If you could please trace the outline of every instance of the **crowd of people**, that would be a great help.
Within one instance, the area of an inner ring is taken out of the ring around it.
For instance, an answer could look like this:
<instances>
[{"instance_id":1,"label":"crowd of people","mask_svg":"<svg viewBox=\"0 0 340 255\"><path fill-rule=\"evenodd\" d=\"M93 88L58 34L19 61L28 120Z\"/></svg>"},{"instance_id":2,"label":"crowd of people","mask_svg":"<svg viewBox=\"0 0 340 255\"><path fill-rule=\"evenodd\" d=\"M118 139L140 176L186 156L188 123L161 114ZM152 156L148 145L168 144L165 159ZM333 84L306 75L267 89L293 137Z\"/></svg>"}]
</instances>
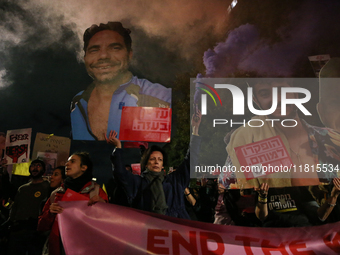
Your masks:
<instances>
[{"instance_id":1,"label":"crowd of people","mask_svg":"<svg viewBox=\"0 0 340 255\"><path fill-rule=\"evenodd\" d=\"M190 161L189 152L183 163L170 173L165 174L164 168L166 161L166 155L162 148L153 146L146 150L141 160L142 170L141 175L134 174L126 168L121 156L121 143L116 137L116 133L112 131L106 142L115 145L111 158L113 165L113 174L116 180L115 185L120 187L125 194L124 206L180 218L223 225L231 225L255 227L292 227L317 225L334 222L340 220L340 208L337 200L340 193L340 179L334 178L332 184L320 186L305 186L278 188L270 188L268 183L263 183L256 189L227 189L216 179L195 179L191 180L189 175ZM98 202L120 204L114 201L123 201L112 198L123 193L107 194L93 181L92 164L89 154L81 152L71 155L65 166L56 167L47 182L43 176L45 169L45 163L38 159L32 161L29 168L30 180L27 184L20 186L10 205L11 199L4 190L9 185L5 162L2 160L1 181L1 254L35 254L63 254L63 248L60 237L56 215L63 212L63 208L59 204L68 188L87 197L89 206ZM190 147L190 155L198 154L200 137L194 131ZM193 123L193 129L198 131L199 123Z\"/></svg>"}]
</instances>

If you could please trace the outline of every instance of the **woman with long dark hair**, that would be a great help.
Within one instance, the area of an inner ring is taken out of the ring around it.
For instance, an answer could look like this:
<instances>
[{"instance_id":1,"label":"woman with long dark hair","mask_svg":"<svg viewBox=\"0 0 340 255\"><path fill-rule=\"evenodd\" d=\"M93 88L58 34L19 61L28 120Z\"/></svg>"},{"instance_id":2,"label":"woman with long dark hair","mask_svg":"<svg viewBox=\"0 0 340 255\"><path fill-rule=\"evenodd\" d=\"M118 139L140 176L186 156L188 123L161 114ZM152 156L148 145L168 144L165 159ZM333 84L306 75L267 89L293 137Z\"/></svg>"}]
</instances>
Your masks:
<instances>
[{"instance_id":1,"label":"woman with long dark hair","mask_svg":"<svg viewBox=\"0 0 340 255\"><path fill-rule=\"evenodd\" d=\"M65 182L57 189L53 191L49 199L46 203L39 219L38 228L39 231L44 231L51 230L49 238L49 255L57 254L56 255L62 254L62 247L56 215L64 210L58 203L63 197L68 188L89 198L88 205L91 205L97 202L107 202L108 200L106 193L99 187L99 185L92 181L93 176L92 173L92 169L93 165L88 153L81 152L71 155L65 165L66 177Z\"/></svg>"}]
</instances>

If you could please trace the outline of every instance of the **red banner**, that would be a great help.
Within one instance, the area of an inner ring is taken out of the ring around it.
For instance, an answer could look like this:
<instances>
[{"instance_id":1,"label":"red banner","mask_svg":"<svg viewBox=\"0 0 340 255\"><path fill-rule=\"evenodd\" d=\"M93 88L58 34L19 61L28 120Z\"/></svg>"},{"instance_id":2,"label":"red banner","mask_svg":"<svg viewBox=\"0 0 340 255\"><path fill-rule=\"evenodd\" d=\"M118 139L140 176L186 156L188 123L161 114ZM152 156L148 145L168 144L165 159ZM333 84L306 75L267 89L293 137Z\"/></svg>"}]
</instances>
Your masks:
<instances>
[{"instance_id":1,"label":"red banner","mask_svg":"<svg viewBox=\"0 0 340 255\"><path fill-rule=\"evenodd\" d=\"M120 130L119 139L123 141L136 141L159 142L170 142L171 134L171 108L140 107L123 107L122 112L121 123Z\"/></svg>"},{"instance_id":2,"label":"red banner","mask_svg":"<svg viewBox=\"0 0 340 255\"><path fill-rule=\"evenodd\" d=\"M75 201L73 202L59 202L65 210L58 216L60 231L66 254L135 254L173 254L177 255L192 254L236 254L241 255L262 254L266 255L275 254L289 255L294 254L326 254L331 255L340 253L340 222L316 227L292 228L256 228L232 226L224 226L174 218L150 213L110 204L98 203L92 206L87 206L87 201Z\"/></svg>"}]
</instances>

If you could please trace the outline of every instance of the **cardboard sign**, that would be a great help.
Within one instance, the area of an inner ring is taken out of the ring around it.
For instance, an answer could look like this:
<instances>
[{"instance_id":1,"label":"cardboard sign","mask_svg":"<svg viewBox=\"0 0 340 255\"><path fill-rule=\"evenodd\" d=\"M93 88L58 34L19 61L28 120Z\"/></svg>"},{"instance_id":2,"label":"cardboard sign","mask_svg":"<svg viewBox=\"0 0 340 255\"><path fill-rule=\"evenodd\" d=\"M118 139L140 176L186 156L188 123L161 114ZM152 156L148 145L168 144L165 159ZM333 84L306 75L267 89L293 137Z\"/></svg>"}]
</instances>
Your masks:
<instances>
[{"instance_id":1,"label":"cardboard sign","mask_svg":"<svg viewBox=\"0 0 340 255\"><path fill-rule=\"evenodd\" d=\"M122 112L121 124L120 129L119 139L123 141L137 141L160 142L170 142L171 132L171 108L140 107L123 107Z\"/></svg>"},{"instance_id":2,"label":"cardboard sign","mask_svg":"<svg viewBox=\"0 0 340 255\"><path fill-rule=\"evenodd\" d=\"M7 164L13 164L20 163L29 162L30 151L31 135L32 130L33 129L29 128L25 129L7 130L6 141L6 154Z\"/></svg>"},{"instance_id":3,"label":"cardboard sign","mask_svg":"<svg viewBox=\"0 0 340 255\"><path fill-rule=\"evenodd\" d=\"M280 167L281 168L285 167L289 169L292 167L293 163L287 150L280 136L276 136L271 138L266 139L234 148L238 159L240 163L241 167L248 167L248 171L244 171L245 176L247 180L256 178L274 173L274 168Z\"/></svg>"},{"instance_id":4,"label":"cardboard sign","mask_svg":"<svg viewBox=\"0 0 340 255\"><path fill-rule=\"evenodd\" d=\"M45 152L38 152L37 155L38 158L44 161L46 169L44 176L51 176L53 171L57 166L56 164L57 160L57 153Z\"/></svg>"},{"instance_id":5,"label":"cardboard sign","mask_svg":"<svg viewBox=\"0 0 340 255\"><path fill-rule=\"evenodd\" d=\"M38 153L44 152L53 153L57 153L56 166L65 165L66 162L69 156L70 150L71 141L69 138L52 135L42 133L38 133L37 132L35 141L32 155L32 159L34 159L38 157Z\"/></svg>"}]
</instances>

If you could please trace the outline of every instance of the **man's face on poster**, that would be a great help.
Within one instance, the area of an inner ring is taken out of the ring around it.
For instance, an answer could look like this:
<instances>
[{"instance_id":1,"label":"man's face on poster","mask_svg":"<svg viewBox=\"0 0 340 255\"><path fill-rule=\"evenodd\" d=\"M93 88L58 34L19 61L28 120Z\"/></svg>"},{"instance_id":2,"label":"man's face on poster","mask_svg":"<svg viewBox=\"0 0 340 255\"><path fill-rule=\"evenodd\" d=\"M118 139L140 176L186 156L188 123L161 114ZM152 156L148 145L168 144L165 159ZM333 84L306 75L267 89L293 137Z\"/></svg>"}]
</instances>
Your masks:
<instances>
[{"instance_id":1,"label":"man's face on poster","mask_svg":"<svg viewBox=\"0 0 340 255\"><path fill-rule=\"evenodd\" d=\"M286 116L281 115L281 87L291 87L285 82L272 82L270 83L258 83L254 85L253 90L254 97L253 98L254 101L258 106L261 110L266 110L271 108L273 101L273 87L278 87L278 94L277 105L276 109L269 117L280 119L286 118L293 119L297 116L297 109L295 105L289 104L286 105ZM298 98L296 93L287 93L286 98Z\"/></svg>"},{"instance_id":2,"label":"man's face on poster","mask_svg":"<svg viewBox=\"0 0 340 255\"><path fill-rule=\"evenodd\" d=\"M90 39L84 58L86 68L89 75L93 78L95 82L100 83L109 83L117 78L120 74L125 73L128 69L130 59L132 56L132 51L128 51L125 44L124 39L120 34L114 31L108 30L104 30L97 33Z\"/></svg>"}]
</instances>

